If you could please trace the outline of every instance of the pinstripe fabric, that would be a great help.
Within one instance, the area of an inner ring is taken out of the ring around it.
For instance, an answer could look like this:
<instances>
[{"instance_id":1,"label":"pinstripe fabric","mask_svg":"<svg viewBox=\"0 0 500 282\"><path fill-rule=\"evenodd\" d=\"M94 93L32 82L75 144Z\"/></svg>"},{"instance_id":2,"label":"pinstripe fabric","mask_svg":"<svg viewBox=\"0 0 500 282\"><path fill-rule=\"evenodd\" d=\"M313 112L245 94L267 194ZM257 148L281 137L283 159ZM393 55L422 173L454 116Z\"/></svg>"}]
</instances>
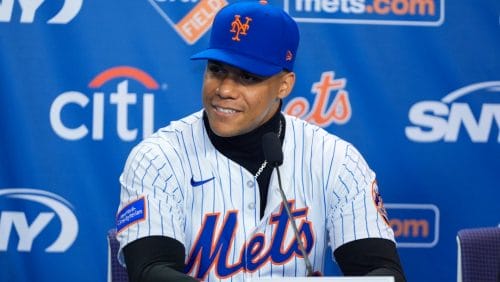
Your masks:
<instances>
[{"instance_id":1,"label":"pinstripe fabric","mask_svg":"<svg viewBox=\"0 0 500 282\"><path fill-rule=\"evenodd\" d=\"M199 255L188 274L210 281L242 281L249 277L268 276L302 276L307 273L301 256L293 255L284 262L270 263L273 259L271 248L278 224L272 221L281 210L281 199L279 194L276 171L271 178L266 209L262 221L259 216L260 202L257 182L252 174L217 151L210 142L206 134L201 111L173 123L143 141L131 151L120 179L122 189L119 211L129 203L143 197L146 201L146 216L144 220L135 222L120 230L117 236L122 247L131 241L150 235L161 235L175 238L186 246L186 262L194 252L196 244L211 239L214 243L223 232L229 214L235 214L236 222L233 235L223 239L219 249L213 248L213 252L220 251L220 255L207 266L204 273L199 261L208 259ZM312 247L308 255L315 270L322 271L327 244L334 249L347 242L361 238L378 237L393 239L392 231L379 216L372 198L372 184L375 180L375 174L353 146L320 128L293 117L286 116L286 133L283 146L284 154L284 163L280 168L285 193L289 200L294 200L295 210L307 208L305 217L296 218L297 226L310 226L312 231ZM199 238L202 226L207 223L207 218L215 219L215 229L211 238ZM295 240L291 228L285 228L281 247L282 251ZM217 267L217 259L227 266L238 266L229 276ZM262 239L264 243L258 256L251 257L262 246L255 244L253 249L245 250L249 243ZM267 255L271 257L257 267L252 267L252 263ZM190 180L201 181L214 178L194 188ZM227 244L226 253L221 252Z\"/></svg>"}]
</instances>

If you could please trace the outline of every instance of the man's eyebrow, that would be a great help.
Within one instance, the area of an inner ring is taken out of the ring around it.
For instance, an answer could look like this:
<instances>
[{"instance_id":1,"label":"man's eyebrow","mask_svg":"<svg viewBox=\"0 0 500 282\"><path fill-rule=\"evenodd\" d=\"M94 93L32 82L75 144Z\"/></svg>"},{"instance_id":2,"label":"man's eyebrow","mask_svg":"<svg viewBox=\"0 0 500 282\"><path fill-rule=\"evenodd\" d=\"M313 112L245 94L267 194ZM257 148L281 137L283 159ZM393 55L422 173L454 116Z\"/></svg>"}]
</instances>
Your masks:
<instances>
[{"instance_id":1,"label":"man's eyebrow","mask_svg":"<svg viewBox=\"0 0 500 282\"><path fill-rule=\"evenodd\" d=\"M271 77L272 76L263 76L252 73L244 70L240 70L240 74L242 74L250 76L263 80L265 80Z\"/></svg>"},{"instance_id":2,"label":"man's eyebrow","mask_svg":"<svg viewBox=\"0 0 500 282\"><path fill-rule=\"evenodd\" d=\"M208 60L207 64L213 64L217 65L222 66L222 63L217 61L212 60Z\"/></svg>"},{"instance_id":3,"label":"man's eyebrow","mask_svg":"<svg viewBox=\"0 0 500 282\"><path fill-rule=\"evenodd\" d=\"M270 76L263 76L255 74L239 68L237 67L232 66L228 64L214 60L207 60L207 65L214 65L218 66L222 68L228 67L230 69L227 71L231 71L240 75L245 75L252 76L259 79L263 81L268 79L272 77L272 75Z\"/></svg>"}]
</instances>

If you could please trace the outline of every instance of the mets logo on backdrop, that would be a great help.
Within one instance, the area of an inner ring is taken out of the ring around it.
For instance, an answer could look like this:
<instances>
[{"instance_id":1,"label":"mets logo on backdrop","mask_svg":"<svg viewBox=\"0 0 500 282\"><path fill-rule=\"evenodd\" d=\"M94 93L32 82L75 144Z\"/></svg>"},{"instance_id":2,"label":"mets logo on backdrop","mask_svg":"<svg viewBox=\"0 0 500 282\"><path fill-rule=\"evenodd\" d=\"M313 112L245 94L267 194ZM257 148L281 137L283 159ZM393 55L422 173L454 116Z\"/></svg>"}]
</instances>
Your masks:
<instances>
[{"instance_id":1,"label":"mets logo on backdrop","mask_svg":"<svg viewBox=\"0 0 500 282\"><path fill-rule=\"evenodd\" d=\"M388 25L434 26L440 26L444 21L444 0L343 0L339 1L323 0L284 0L284 8L297 22L320 23L361 24Z\"/></svg>"},{"instance_id":2,"label":"mets logo on backdrop","mask_svg":"<svg viewBox=\"0 0 500 282\"><path fill-rule=\"evenodd\" d=\"M201 38L210 27L217 12L223 7L229 3L225 0L193 0L189 1L183 0L178 1L174 0L148 0L151 4L167 23L171 25L174 29L185 42L189 44L193 44Z\"/></svg>"},{"instance_id":3,"label":"mets logo on backdrop","mask_svg":"<svg viewBox=\"0 0 500 282\"><path fill-rule=\"evenodd\" d=\"M284 112L288 114L308 121L321 127L327 127L333 123L338 124L346 124L350 119L352 112L349 95L345 88L347 83L347 78L336 78L334 71L327 71L322 73L319 81L314 83L311 88L311 92L315 95L314 101L312 107L306 98L301 96L294 98L286 104Z\"/></svg>"}]
</instances>

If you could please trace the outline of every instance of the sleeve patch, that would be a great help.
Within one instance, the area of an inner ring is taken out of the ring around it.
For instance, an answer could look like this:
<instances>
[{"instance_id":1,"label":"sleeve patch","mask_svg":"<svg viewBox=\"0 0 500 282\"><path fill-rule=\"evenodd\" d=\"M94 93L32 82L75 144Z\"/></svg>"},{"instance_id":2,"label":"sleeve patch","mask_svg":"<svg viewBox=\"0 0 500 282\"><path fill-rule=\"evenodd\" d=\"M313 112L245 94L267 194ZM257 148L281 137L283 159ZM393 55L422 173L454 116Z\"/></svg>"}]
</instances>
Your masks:
<instances>
[{"instance_id":1,"label":"sleeve patch","mask_svg":"<svg viewBox=\"0 0 500 282\"><path fill-rule=\"evenodd\" d=\"M386 224L389 225L388 215L383 203L383 201L378 189L378 186L376 180L372 182L372 198L378 212L382 217Z\"/></svg>"},{"instance_id":2,"label":"sleeve patch","mask_svg":"<svg viewBox=\"0 0 500 282\"><path fill-rule=\"evenodd\" d=\"M121 210L117 215L116 224L117 232L120 232L127 227L132 224L140 222L146 218L145 200L144 196L130 203Z\"/></svg>"}]
</instances>

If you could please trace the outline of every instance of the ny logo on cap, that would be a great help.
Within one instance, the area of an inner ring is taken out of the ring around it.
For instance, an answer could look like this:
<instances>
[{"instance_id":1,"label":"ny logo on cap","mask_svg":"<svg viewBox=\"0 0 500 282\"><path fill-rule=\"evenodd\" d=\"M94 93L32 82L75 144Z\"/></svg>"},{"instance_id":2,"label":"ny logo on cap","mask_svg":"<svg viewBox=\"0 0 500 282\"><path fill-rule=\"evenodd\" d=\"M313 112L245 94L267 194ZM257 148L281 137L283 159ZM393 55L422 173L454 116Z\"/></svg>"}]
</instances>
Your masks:
<instances>
[{"instance_id":1,"label":"ny logo on cap","mask_svg":"<svg viewBox=\"0 0 500 282\"><path fill-rule=\"evenodd\" d=\"M240 41L239 35L245 35L248 33L246 33L250 26L249 27L249 22L253 20L249 17L245 17L246 21L243 25L240 19L240 15L235 15L234 18L233 22L231 23L232 29L229 31L236 34L232 37L232 40L236 41Z\"/></svg>"}]
</instances>

